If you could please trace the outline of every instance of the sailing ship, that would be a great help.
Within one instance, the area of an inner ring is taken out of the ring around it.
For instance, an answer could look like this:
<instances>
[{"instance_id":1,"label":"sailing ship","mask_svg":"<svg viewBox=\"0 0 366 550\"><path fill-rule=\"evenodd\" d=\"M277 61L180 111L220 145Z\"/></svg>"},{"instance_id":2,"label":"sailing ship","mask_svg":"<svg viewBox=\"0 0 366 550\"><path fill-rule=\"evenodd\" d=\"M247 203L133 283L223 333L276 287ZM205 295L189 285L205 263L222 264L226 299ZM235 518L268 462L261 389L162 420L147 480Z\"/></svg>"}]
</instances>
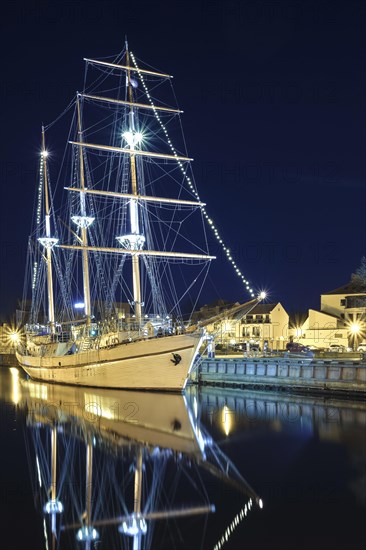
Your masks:
<instances>
[{"instance_id":1,"label":"sailing ship","mask_svg":"<svg viewBox=\"0 0 366 550\"><path fill-rule=\"evenodd\" d=\"M129 50L126 42L123 52L112 60L86 59L84 92L77 93L64 115L72 114L68 142L54 188L51 184L54 167L53 158L46 146L46 137L60 121L43 128L35 225L29 241L29 277L31 284L31 304L25 329L26 343L16 352L19 363L31 378L42 381L98 387L183 391L205 336L204 328L185 321L182 307L186 299L196 304L193 294L202 288L214 256L210 255L204 225L203 204L199 198L183 136L175 130L182 110L168 104L167 88L171 92L171 76L141 64ZM59 208L55 206L60 194L60 184L67 198ZM161 90L162 100L155 99ZM179 145L173 145L173 135ZM190 275L182 274L185 267Z\"/></svg>"},{"instance_id":2,"label":"sailing ship","mask_svg":"<svg viewBox=\"0 0 366 550\"><path fill-rule=\"evenodd\" d=\"M120 547L122 536L124 547L138 549L154 547L154 529L156 522L169 521L177 522L192 517L202 517L204 526L207 516L215 512L215 505L210 502L201 474L208 474L211 483L213 478L230 487L237 496L242 507L242 516L246 515L254 504L262 509L263 502L207 433L199 418L199 406L195 396L163 393L81 388L29 381L22 382L19 392L21 408L27 409L27 424L32 443L28 453L34 493L43 513L46 547L72 547L78 543L90 548L96 542L105 547ZM85 475L79 478L85 462ZM172 540L168 547L177 545ZM183 504L187 498L191 504ZM170 535L174 537L175 528Z\"/></svg>"}]
</instances>

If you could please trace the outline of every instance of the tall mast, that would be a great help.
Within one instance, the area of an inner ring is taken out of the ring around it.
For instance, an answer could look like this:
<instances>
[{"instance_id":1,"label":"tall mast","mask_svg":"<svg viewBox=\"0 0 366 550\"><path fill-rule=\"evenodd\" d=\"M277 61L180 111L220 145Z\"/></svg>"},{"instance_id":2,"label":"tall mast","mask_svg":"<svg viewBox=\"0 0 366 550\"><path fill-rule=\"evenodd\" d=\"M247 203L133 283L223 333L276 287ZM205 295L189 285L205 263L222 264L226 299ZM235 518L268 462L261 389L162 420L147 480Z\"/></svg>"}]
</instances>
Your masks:
<instances>
[{"instance_id":1,"label":"tall mast","mask_svg":"<svg viewBox=\"0 0 366 550\"><path fill-rule=\"evenodd\" d=\"M137 249L141 249L145 240L139 231L139 215L137 199L138 193L136 171L136 159L134 154L130 154L131 180L131 185L132 193L136 198L131 199L129 205L130 225L131 233L129 241L129 248ZM128 46L126 40L126 53L127 75L128 99L130 103L129 122L129 132L124 135L132 151L138 142L136 138L137 134L135 130L134 118L133 97L132 87L130 75L130 66ZM134 309L137 323L140 323L142 315L141 304L141 293L140 270L139 259L138 255L132 255L133 296L134 300Z\"/></svg>"},{"instance_id":2,"label":"tall mast","mask_svg":"<svg viewBox=\"0 0 366 550\"><path fill-rule=\"evenodd\" d=\"M85 184L84 163L83 148L80 144L79 150L80 190L81 188L80 198L80 216L73 216L72 219L81 230L82 252L83 291L84 295L84 309L87 327L91 322L91 310L90 287L88 252L87 248L88 242L87 229L95 219L86 215L85 198ZM79 95L77 94L76 104L77 108L78 138L80 143L83 143L80 104L79 99Z\"/></svg>"},{"instance_id":3,"label":"tall mast","mask_svg":"<svg viewBox=\"0 0 366 550\"><path fill-rule=\"evenodd\" d=\"M52 248L59 241L56 239L51 237L50 216L50 204L48 190L47 157L48 155L45 144L45 133L43 125L42 127L42 159L41 163L44 186L45 212L45 216L46 236L38 239L41 245L45 247L46 256L45 256L47 267L47 284L48 306L48 316L51 334L55 334L55 314L54 310L53 287L52 258Z\"/></svg>"}]
</instances>

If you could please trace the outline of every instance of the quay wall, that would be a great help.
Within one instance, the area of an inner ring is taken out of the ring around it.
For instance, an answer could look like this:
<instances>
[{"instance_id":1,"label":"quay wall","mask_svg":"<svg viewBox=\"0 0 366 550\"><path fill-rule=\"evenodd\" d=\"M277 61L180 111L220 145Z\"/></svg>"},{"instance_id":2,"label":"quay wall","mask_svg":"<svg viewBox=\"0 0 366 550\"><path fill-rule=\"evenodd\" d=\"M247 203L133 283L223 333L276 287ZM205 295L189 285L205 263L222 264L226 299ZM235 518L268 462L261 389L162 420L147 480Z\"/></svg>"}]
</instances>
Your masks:
<instances>
[{"instance_id":1,"label":"quay wall","mask_svg":"<svg viewBox=\"0 0 366 550\"><path fill-rule=\"evenodd\" d=\"M269 389L307 392L312 391L349 393L356 394L366 394L366 360L344 360L310 359L279 357L233 358L220 357L215 359L202 358L195 373L192 377L192 382L202 385L218 385L232 387Z\"/></svg>"},{"instance_id":2,"label":"quay wall","mask_svg":"<svg viewBox=\"0 0 366 550\"><path fill-rule=\"evenodd\" d=\"M18 362L16 358L15 354L7 353L0 353L0 367L2 366L11 367L18 366Z\"/></svg>"}]
</instances>

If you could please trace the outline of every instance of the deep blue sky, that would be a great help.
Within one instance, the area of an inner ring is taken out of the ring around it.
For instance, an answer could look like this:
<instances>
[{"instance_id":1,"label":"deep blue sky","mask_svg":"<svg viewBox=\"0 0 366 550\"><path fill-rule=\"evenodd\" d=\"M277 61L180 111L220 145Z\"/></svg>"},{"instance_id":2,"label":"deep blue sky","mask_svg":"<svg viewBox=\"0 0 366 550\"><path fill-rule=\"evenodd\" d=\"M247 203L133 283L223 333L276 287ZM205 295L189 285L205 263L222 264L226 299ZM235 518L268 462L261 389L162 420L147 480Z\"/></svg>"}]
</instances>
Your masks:
<instances>
[{"instance_id":1,"label":"deep blue sky","mask_svg":"<svg viewBox=\"0 0 366 550\"><path fill-rule=\"evenodd\" d=\"M194 169L200 195L243 271L255 287L269 289L271 300L280 300L289 311L318 307L320 294L347 282L365 253L365 121L365 7L363 1L279 1L214 0L167 2L31 2L5 2L1 25L2 76L1 83L2 120L0 234L1 269L0 274L0 313L11 312L18 297L22 296L26 242L31 220L41 122L49 123L60 113L83 82L83 57L100 57L120 52L127 33L131 50L142 60L174 75L174 85L180 107L184 109L183 121L189 154L195 158ZM248 298L229 265L219 254L207 297L243 300Z\"/></svg>"}]
</instances>

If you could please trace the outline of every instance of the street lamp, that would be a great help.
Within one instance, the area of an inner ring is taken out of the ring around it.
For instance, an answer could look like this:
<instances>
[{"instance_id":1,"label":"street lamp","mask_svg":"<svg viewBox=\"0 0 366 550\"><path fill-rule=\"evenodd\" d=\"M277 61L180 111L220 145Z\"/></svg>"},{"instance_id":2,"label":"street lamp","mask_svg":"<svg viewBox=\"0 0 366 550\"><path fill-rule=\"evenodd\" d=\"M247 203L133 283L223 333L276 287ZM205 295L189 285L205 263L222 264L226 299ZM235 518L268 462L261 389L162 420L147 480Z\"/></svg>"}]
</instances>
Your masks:
<instances>
[{"instance_id":1,"label":"street lamp","mask_svg":"<svg viewBox=\"0 0 366 550\"><path fill-rule=\"evenodd\" d=\"M297 326L296 328L295 326L295 334L296 338L300 339L303 333L302 328Z\"/></svg>"},{"instance_id":2,"label":"street lamp","mask_svg":"<svg viewBox=\"0 0 366 550\"><path fill-rule=\"evenodd\" d=\"M21 341L21 331L16 329L9 329L6 336L7 338L7 342L10 348L17 348Z\"/></svg>"},{"instance_id":3,"label":"street lamp","mask_svg":"<svg viewBox=\"0 0 366 550\"><path fill-rule=\"evenodd\" d=\"M357 322L350 324L350 331L352 336L353 342L353 348L355 352L357 350L357 346L358 336L361 330L361 327L359 323Z\"/></svg>"}]
</instances>

